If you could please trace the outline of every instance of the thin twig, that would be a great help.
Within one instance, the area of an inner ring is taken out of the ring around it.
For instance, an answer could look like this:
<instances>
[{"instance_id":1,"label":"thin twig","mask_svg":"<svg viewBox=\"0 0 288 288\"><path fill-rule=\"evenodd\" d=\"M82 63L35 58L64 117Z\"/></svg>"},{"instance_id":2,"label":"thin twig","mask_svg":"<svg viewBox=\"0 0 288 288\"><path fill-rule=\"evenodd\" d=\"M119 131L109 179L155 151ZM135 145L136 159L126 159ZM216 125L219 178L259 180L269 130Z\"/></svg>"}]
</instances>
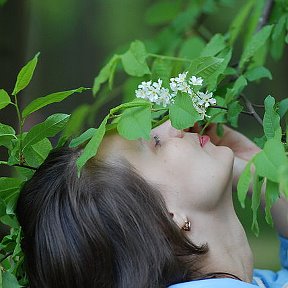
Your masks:
<instances>
[{"instance_id":1,"label":"thin twig","mask_svg":"<svg viewBox=\"0 0 288 288\"><path fill-rule=\"evenodd\" d=\"M267 0L262 14L260 18L257 26L256 31L257 33L260 30L268 23L270 15L272 11L273 5L274 7L275 1L273 0Z\"/></svg>"},{"instance_id":2,"label":"thin twig","mask_svg":"<svg viewBox=\"0 0 288 288\"><path fill-rule=\"evenodd\" d=\"M15 164L11 166L13 166L20 167L33 170L36 171L37 169L37 168L23 164Z\"/></svg>"},{"instance_id":3,"label":"thin twig","mask_svg":"<svg viewBox=\"0 0 288 288\"><path fill-rule=\"evenodd\" d=\"M253 107L260 108L265 108L265 106L264 105L251 103Z\"/></svg>"},{"instance_id":4,"label":"thin twig","mask_svg":"<svg viewBox=\"0 0 288 288\"><path fill-rule=\"evenodd\" d=\"M261 126L263 126L263 122L261 118L255 110L252 104L244 94L241 94L240 96L245 102L245 104L247 108L251 114Z\"/></svg>"},{"instance_id":5,"label":"thin twig","mask_svg":"<svg viewBox=\"0 0 288 288\"><path fill-rule=\"evenodd\" d=\"M215 108L224 110L228 111L228 108L226 107L220 106L214 105L216 106L209 106L209 108ZM248 115L253 116L253 113L249 111L241 111L240 113Z\"/></svg>"},{"instance_id":6,"label":"thin twig","mask_svg":"<svg viewBox=\"0 0 288 288\"><path fill-rule=\"evenodd\" d=\"M37 168L27 165L23 164L17 164L9 165L7 161L1 161L0 159L0 165L4 165L20 167L29 169L34 170L35 170L36 172Z\"/></svg>"}]
</instances>

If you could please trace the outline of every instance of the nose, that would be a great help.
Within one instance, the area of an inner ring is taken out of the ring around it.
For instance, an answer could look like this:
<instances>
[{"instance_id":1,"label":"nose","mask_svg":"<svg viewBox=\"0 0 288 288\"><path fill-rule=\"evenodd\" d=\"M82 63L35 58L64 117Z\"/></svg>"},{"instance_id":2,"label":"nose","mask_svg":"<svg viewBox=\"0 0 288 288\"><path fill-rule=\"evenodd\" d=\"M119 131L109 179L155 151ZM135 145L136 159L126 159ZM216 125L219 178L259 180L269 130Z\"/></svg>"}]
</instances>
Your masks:
<instances>
[{"instance_id":1,"label":"nose","mask_svg":"<svg viewBox=\"0 0 288 288\"><path fill-rule=\"evenodd\" d=\"M169 120L167 121L153 129L151 135L152 133L152 136L158 135L160 139L171 138L175 138L173 137L179 138L183 138L184 136L184 131L180 130L178 130L171 125L171 121Z\"/></svg>"}]
</instances>

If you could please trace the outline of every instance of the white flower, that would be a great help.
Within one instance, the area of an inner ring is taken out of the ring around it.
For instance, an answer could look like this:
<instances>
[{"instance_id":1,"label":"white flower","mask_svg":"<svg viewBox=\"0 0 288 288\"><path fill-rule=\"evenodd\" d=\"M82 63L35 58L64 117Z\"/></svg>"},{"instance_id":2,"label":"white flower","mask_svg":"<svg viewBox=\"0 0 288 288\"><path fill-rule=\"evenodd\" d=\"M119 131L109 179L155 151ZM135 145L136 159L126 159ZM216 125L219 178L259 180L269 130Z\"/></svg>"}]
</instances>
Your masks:
<instances>
[{"instance_id":1,"label":"white flower","mask_svg":"<svg viewBox=\"0 0 288 288\"><path fill-rule=\"evenodd\" d=\"M159 90L159 92L162 86L162 80L160 79L159 78L157 82L153 82L152 86L157 90Z\"/></svg>"},{"instance_id":2,"label":"white flower","mask_svg":"<svg viewBox=\"0 0 288 288\"><path fill-rule=\"evenodd\" d=\"M187 82L182 82L184 83L180 83L177 85L177 89L180 91L190 94L192 94L192 91L190 87Z\"/></svg>"},{"instance_id":3,"label":"white flower","mask_svg":"<svg viewBox=\"0 0 288 288\"><path fill-rule=\"evenodd\" d=\"M197 78L196 76L192 76L189 80L189 84L196 86L202 86L203 82L203 79L200 77Z\"/></svg>"},{"instance_id":4,"label":"white flower","mask_svg":"<svg viewBox=\"0 0 288 288\"><path fill-rule=\"evenodd\" d=\"M178 83L184 83L182 82L186 81L186 77L188 73L189 72L182 72L184 73L180 73L178 76L178 77L175 78L175 82Z\"/></svg>"},{"instance_id":5,"label":"white flower","mask_svg":"<svg viewBox=\"0 0 288 288\"><path fill-rule=\"evenodd\" d=\"M198 105L203 106L206 108L207 108L211 105L215 105L216 103L216 99L211 97L213 96L212 92L208 93L198 92L197 93L198 98L199 96Z\"/></svg>"},{"instance_id":6,"label":"white flower","mask_svg":"<svg viewBox=\"0 0 288 288\"><path fill-rule=\"evenodd\" d=\"M161 105L164 107L165 107L171 103L172 98L170 94L168 89L162 87L160 91L159 96L156 102L156 104Z\"/></svg>"},{"instance_id":7,"label":"white flower","mask_svg":"<svg viewBox=\"0 0 288 288\"><path fill-rule=\"evenodd\" d=\"M145 92L145 90L149 90L151 87L151 81L145 82L143 81L139 86L138 84L138 89L143 89Z\"/></svg>"},{"instance_id":8,"label":"white flower","mask_svg":"<svg viewBox=\"0 0 288 288\"><path fill-rule=\"evenodd\" d=\"M152 83L151 81L147 82L142 82L139 86L138 84L138 88L135 92L137 98L140 98L148 100L153 103L155 103L161 105L165 107L173 102L172 99L174 95L170 95L169 90L166 88L162 87L162 80L158 78L158 81Z\"/></svg>"},{"instance_id":9,"label":"white flower","mask_svg":"<svg viewBox=\"0 0 288 288\"><path fill-rule=\"evenodd\" d=\"M145 99L146 97L146 93L147 95L146 91L142 90L143 89L139 89L135 91L137 99L138 98L140 98Z\"/></svg>"},{"instance_id":10,"label":"white flower","mask_svg":"<svg viewBox=\"0 0 288 288\"><path fill-rule=\"evenodd\" d=\"M178 91L177 84L175 81L175 78L171 78L170 80L171 82L170 83L170 87L173 92L177 92Z\"/></svg>"}]
</instances>

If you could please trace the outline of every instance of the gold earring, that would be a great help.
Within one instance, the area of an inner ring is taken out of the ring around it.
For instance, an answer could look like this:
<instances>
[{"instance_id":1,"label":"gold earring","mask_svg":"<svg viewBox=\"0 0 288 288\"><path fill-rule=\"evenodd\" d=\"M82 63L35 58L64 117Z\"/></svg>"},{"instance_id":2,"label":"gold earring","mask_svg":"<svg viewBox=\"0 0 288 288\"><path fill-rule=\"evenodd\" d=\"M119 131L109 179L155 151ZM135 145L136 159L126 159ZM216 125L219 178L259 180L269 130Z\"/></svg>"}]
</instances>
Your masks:
<instances>
[{"instance_id":1,"label":"gold earring","mask_svg":"<svg viewBox=\"0 0 288 288\"><path fill-rule=\"evenodd\" d=\"M185 231L190 231L191 229L191 222L188 220L187 219L181 229Z\"/></svg>"}]
</instances>

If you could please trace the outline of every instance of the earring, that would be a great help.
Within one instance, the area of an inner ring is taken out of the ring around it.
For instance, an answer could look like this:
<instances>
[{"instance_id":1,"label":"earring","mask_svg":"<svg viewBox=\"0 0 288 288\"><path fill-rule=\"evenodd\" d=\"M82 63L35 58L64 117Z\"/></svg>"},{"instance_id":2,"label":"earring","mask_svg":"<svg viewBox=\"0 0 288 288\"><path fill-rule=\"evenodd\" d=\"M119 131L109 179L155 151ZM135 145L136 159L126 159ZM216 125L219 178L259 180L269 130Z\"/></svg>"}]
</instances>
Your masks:
<instances>
[{"instance_id":1,"label":"earring","mask_svg":"<svg viewBox=\"0 0 288 288\"><path fill-rule=\"evenodd\" d=\"M191 229L191 222L188 220L187 219L181 229L185 231L190 231Z\"/></svg>"}]
</instances>

